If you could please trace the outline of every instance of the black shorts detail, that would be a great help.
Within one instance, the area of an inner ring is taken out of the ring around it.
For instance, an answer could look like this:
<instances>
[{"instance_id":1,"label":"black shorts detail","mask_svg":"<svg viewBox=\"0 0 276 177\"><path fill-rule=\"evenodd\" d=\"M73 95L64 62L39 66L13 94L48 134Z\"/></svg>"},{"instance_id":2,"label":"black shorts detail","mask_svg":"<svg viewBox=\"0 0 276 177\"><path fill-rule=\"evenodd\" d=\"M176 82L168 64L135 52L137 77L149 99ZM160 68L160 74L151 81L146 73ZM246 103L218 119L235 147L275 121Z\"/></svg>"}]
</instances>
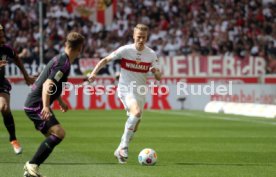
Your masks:
<instances>
[{"instance_id":1,"label":"black shorts detail","mask_svg":"<svg viewBox=\"0 0 276 177\"><path fill-rule=\"evenodd\" d=\"M11 86L11 85L8 80L4 79L3 82L2 84L1 82L0 89L0 93L5 93L9 95L10 95L10 91L12 87Z\"/></svg>"},{"instance_id":2,"label":"black shorts detail","mask_svg":"<svg viewBox=\"0 0 276 177\"><path fill-rule=\"evenodd\" d=\"M52 126L60 124L53 113L52 111L52 116L46 121L41 119L40 115L40 111L39 113L34 111L26 110L25 111L26 115L28 116L31 121L33 121L35 128L41 132L41 133L46 134L48 133L48 131Z\"/></svg>"}]
</instances>

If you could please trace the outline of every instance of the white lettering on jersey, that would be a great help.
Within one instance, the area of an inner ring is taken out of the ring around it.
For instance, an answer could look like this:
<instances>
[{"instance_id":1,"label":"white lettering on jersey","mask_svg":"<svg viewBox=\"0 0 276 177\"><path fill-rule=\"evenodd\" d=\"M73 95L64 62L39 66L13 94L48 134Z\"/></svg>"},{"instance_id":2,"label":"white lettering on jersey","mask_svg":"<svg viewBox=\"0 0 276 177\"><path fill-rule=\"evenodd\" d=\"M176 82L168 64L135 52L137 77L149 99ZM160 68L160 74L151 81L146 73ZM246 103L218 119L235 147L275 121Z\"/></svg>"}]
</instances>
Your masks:
<instances>
[{"instance_id":1,"label":"white lettering on jersey","mask_svg":"<svg viewBox=\"0 0 276 177\"><path fill-rule=\"evenodd\" d=\"M149 70L149 66L142 65L130 63L126 63L126 67L131 69L135 69L147 71Z\"/></svg>"}]
</instances>

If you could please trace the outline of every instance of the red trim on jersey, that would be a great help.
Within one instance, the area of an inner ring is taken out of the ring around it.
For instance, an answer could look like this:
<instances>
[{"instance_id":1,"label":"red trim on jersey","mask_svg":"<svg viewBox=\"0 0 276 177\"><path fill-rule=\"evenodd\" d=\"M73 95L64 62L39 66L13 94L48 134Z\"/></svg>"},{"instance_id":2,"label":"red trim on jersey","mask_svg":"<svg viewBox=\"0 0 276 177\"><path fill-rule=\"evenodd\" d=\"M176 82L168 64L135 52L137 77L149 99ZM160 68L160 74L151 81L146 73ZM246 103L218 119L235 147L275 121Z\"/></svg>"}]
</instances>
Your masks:
<instances>
[{"instance_id":1,"label":"red trim on jersey","mask_svg":"<svg viewBox=\"0 0 276 177\"><path fill-rule=\"evenodd\" d=\"M129 71L144 73L147 73L148 72L150 67L151 67L151 63L145 62L138 62L134 60L131 60L123 58L121 60L121 68L125 69Z\"/></svg>"}]
</instances>

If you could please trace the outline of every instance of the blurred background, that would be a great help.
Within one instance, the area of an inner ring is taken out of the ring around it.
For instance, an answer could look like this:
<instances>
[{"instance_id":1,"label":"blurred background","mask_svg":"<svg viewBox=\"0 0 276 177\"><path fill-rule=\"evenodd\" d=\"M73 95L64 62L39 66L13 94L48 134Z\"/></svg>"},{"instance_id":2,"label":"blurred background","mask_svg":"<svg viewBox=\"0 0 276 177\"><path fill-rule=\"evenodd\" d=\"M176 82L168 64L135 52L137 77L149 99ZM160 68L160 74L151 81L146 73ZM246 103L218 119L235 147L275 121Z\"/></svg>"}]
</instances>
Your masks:
<instances>
[{"instance_id":1,"label":"blurred background","mask_svg":"<svg viewBox=\"0 0 276 177\"><path fill-rule=\"evenodd\" d=\"M183 1L179 0L131 0L101 1L97 3L96 0L76 1L78 0L43 0L43 21L44 55L42 63L40 63L38 52L39 42L41 36L39 29L39 14L38 1L34 0L1 0L0 17L0 23L5 27L8 43L20 52L25 49L28 54L23 60L25 64L45 64L55 55L63 49L63 44L66 34L72 30L77 31L85 35L86 39L86 44L81 58L102 58L122 45L132 43L132 31L134 26L138 23L143 23L149 26L151 30L148 42L148 45L154 49L161 56L201 55L205 56L212 55L229 55L238 57L242 59L249 56L259 56L264 58L267 62L267 73L276 72L275 65L271 68L270 63L275 60L276 52L276 30L275 16L276 6L275 2L267 0L245 0L241 1L229 0L213 0L209 1L199 0L194 1L190 0ZM109 15L102 15L100 11L107 11L111 11Z\"/></svg>"},{"instance_id":2,"label":"blurred background","mask_svg":"<svg viewBox=\"0 0 276 177\"><path fill-rule=\"evenodd\" d=\"M197 109L202 110L209 101L215 100L271 104L276 104L275 89L276 75L276 3L272 0L144 0L47 0L40 1L33 0L0 0L0 23L5 27L7 43L13 47L24 56L23 61L28 72L33 75L38 74L51 58L63 50L64 38L69 31L78 31L86 37L85 46L81 57L72 65L71 74L71 82L80 84L86 76L93 68L99 60L122 45L128 44L133 42L132 38L133 28L137 23L143 23L151 27L147 45L155 50L160 60L164 79L160 82L167 85L175 85L180 81L190 84L207 84L213 81L220 84L226 84L230 81L234 82L234 92L238 97L222 97L214 96L196 98L187 96L168 96L167 103L161 100L157 107L152 107L154 101L149 101L150 108L165 109L185 109L184 101L187 109ZM99 79L100 83L109 84L114 83L114 78L120 70L120 61L115 61L99 72L104 77ZM7 65L6 74L13 83L20 83L20 74L13 64ZM171 104L171 97L176 97L175 101ZM77 108L78 103L72 102ZM110 106L105 106L106 109L111 109ZM196 99L197 103L190 101ZM90 108L88 105L83 108Z\"/></svg>"}]
</instances>

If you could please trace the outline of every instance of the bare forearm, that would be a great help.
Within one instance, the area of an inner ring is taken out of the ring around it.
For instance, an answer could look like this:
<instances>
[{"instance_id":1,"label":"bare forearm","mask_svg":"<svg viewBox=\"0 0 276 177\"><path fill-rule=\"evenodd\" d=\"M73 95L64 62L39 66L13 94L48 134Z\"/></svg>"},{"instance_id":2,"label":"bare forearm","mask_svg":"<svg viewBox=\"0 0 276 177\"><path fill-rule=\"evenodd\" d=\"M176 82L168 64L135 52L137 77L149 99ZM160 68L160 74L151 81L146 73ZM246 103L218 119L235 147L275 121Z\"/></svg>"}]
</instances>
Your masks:
<instances>
[{"instance_id":1,"label":"bare forearm","mask_svg":"<svg viewBox=\"0 0 276 177\"><path fill-rule=\"evenodd\" d=\"M99 61L96 66L90 74L88 78L88 81L92 83L93 82L96 80L96 77L98 73L100 70L101 69L110 61L112 60L112 55L110 55L106 57L101 60L100 59L100 63Z\"/></svg>"},{"instance_id":2,"label":"bare forearm","mask_svg":"<svg viewBox=\"0 0 276 177\"><path fill-rule=\"evenodd\" d=\"M43 85L42 96L43 107L50 107L50 96L51 90L53 86L54 82L53 84L53 81L52 81L48 79L48 80L45 81Z\"/></svg>"},{"instance_id":3,"label":"bare forearm","mask_svg":"<svg viewBox=\"0 0 276 177\"><path fill-rule=\"evenodd\" d=\"M97 74L108 62L106 58L105 58L101 60L96 66L93 70L91 74L96 75L97 75Z\"/></svg>"},{"instance_id":4,"label":"bare forearm","mask_svg":"<svg viewBox=\"0 0 276 177\"><path fill-rule=\"evenodd\" d=\"M14 60L14 62L18 67L22 73L25 79L26 78L28 77L28 74L25 69L22 62L21 61L17 56Z\"/></svg>"}]
</instances>

